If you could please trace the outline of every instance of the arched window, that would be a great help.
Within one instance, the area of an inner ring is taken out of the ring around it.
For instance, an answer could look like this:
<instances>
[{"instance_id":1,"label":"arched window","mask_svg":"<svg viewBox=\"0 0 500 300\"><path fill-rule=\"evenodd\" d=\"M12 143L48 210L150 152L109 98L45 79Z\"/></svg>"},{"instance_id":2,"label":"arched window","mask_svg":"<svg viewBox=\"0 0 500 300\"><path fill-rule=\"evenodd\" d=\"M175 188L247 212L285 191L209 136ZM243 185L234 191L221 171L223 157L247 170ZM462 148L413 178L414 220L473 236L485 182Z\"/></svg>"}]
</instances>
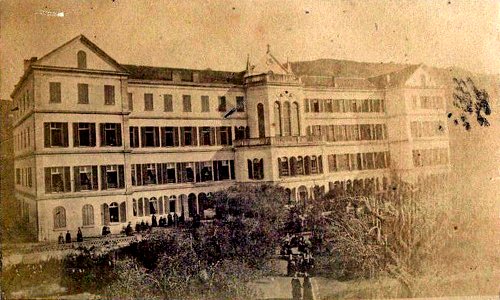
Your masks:
<instances>
[{"instance_id":1,"label":"arched window","mask_svg":"<svg viewBox=\"0 0 500 300\"><path fill-rule=\"evenodd\" d=\"M304 175L304 161L302 157L300 155L297 159L297 175Z\"/></svg>"},{"instance_id":2,"label":"arched window","mask_svg":"<svg viewBox=\"0 0 500 300\"><path fill-rule=\"evenodd\" d=\"M109 219L111 223L119 222L119 208L118 203L114 202L109 205Z\"/></svg>"},{"instance_id":3,"label":"arched window","mask_svg":"<svg viewBox=\"0 0 500 300\"><path fill-rule=\"evenodd\" d=\"M189 212L185 210L188 210L188 199L187 195L183 194L180 194L178 198L178 210L177 210L180 214L180 215L188 213Z\"/></svg>"},{"instance_id":4,"label":"arched window","mask_svg":"<svg viewBox=\"0 0 500 300\"><path fill-rule=\"evenodd\" d=\"M275 132L275 136L281 136L282 134L281 112L281 110L280 103L276 101L274 105L274 116Z\"/></svg>"},{"instance_id":5,"label":"arched window","mask_svg":"<svg viewBox=\"0 0 500 300\"><path fill-rule=\"evenodd\" d=\"M299 106L297 102L294 102L292 105L291 118L291 135L294 136L299 136L300 134L300 123Z\"/></svg>"},{"instance_id":6,"label":"arched window","mask_svg":"<svg viewBox=\"0 0 500 300\"><path fill-rule=\"evenodd\" d=\"M280 177L285 176L289 176L290 172L289 171L289 167L288 158L286 157L281 157L283 158L278 158L279 170L279 175Z\"/></svg>"},{"instance_id":7,"label":"arched window","mask_svg":"<svg viewBox=\"0 0 500 300\"><path fill-rule=\"evenodd\" d=\"M305 206L307 204L308 192L307 187L303 186L300 186L298 189L298 197L300 202Z\"/></svg>"},{"instance_id":8,"label":"arched window","mask_svg":"<svg viewBox=\"0 0 500 300\"><path fill-rule=\"evenodd\" d=\"M158 206L157 199L155 197L151 197L149 201L149 210L150 214L158 214Z\"/></svg>"},{"instance_id":9,"label":"arched window","mask_svg":"<svg viewBox=\"0 0 500 300\"><path fill-rule=\"evenodd\" d=\"M257 106L258 125L259 138L264 138L265 136L265 120L264 107L262 103L259 103Z\"/></svg>"},{"instance_id":10,"label":"arched window","mask_svg":"<svg viewBox=\"0 0 500 300\"><path fill-rule=\"evenodd\" d=\"M86 69L87 68L87 64L86 53L83 51L78 51L77 56L77 62L78 68L82 69Z\"/></svg>"},{"instance_id":11,"label":"arched window","mask_svg":"<svg viewBox=\"0 0 500 300\"><path fill-rule=\"evenodd\" d=\"M290 136L291 134L291 111L290 104L288 101L284 103L283 108L283 127L283 136Z\"/></svg>"},{"instance_id":12,"label":"arched window","mask_svg":"<svg viewBox=\"0 0 500 300\"><path fill-rule=\"evenodd\" d=\"M173 195L169 197L169 213L174 213L176 212L177 198L175 195Z\"/></svg>"},{"instance_id":13,"label":"arched window","mask_svg":"<svg viewBox=\"0 0 500 300\"><path fill-rule=\"evenodd\" d=\"M306 156L304 160L304 174L306 175L310 175L311 173L311 160L309 156Z\"/></svg>"},{"instance_id":14,"label":"arched window","mask_svg":"<svg viewBox=\"0 0 500 300\"><path fill-rule=\"evenodd\" d=\"M160 196L158 200L158 214L163 215L164 211L163 204L163 197Z\"/></svg>"},{"instance_id":15,"label":"arched window","mask_svg":"<svg viewBox=\"0 0 500 300\"><path fill-rule=\"evenodd\" d=\"M93 206L89 204L87 204L83 206L82 211L82 225L85 226L89 226L94 225L94 213Z\"/></svg>"},{"instance_id":16,"label":"arched window","mask_svg":"<svg viewBox=\"0 0 500 300\"><path fill-rule=\"evenodd\" d=\"M61 206L59 206L54 209L53 213L54 225L54 229L66 228L66 217L65 208Z\"/></svg>"},{"instance_id":17,"label":"arched window","mask_svg":"<svg viewBox=\"0 0 500 300\"><path fill-rule=\"evenodd\" d=\"M248 176L249 179L260 180L264 178L264 174L263 159L258 159L256 158L252 160L249 159L247 160Z\"/></svg>"},{"instance_id":18,"label":"arched window","mask_svg":"<svg viewBox=\"0 0 500 300\"><path fill-rule=\"evenodd\" d=\"M146 216L150 216L150 206L149 199L147 198L143 198L144 211L144 215Z\"/></svg>"},{"instance_id":19,"label":"arched window","mask_svg":"<svg viewBox=\"0 0 500 300\"><path fill-rule=\"evenodd\" d=\"M312 156L311 159L311 174L318 174L318 163L317 158L316 156Z\"/></svg>"},{"instance_id":20,"label":"arched window","mask_svg":"<svg viewBox=\"0 0 500 300\"><path fill-rule=\"evenodd\" d=\"M197 198L195 194L193 193L192 193L188 195L188 205L189 217L194 217L198 212Z\"/></svg>"}]
</instances>

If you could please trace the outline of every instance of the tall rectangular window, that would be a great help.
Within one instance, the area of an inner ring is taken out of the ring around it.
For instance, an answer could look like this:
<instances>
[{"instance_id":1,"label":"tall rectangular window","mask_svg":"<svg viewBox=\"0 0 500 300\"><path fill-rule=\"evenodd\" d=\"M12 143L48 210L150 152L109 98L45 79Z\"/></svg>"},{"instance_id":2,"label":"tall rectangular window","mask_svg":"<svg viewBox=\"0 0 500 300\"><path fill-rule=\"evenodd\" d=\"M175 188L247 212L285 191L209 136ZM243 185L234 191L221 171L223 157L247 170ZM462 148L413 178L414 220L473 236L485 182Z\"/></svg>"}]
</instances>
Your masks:
<instances>
[{"instance_id":1,"label":"tall rectangular window","mask_svg":"<svg viewBox=\"0 0 500 300\"><path fill-rule=\"evenodd\" d=\"M161 130L161 146L164 147L174 147L179 146L178 129L178 127L162 127Z\"/></svg>"},{"instance_id":2,"label":"tall rectangular window","mask_svg":"<svg viewBox=\"0 0 500 300\"><path fill-rule=\"evenodd\" d=\"M122 144L121 131L121 124L117 123L102 123L101 125L100 123L101 142L101 146L121 146Z\"/></svg>"},{"instance_id":3,"label":"tall rectangular window","mask_svg":"<svg viewBox=\"0 0 500 300\"><path fill-rule=\"evenodd\" d=\"M201 112L208 112L210 111L209 96L203 95L205 96L201 96Z\"/></svg>"},{"instance_id":4,"label":"tall rectangular window","mask_svg":"<svg viewBox=\"0 0 500 300\"><path fill-rule=\"evenodd\" d=\"M245 110L245 104L244 97L242 96L237 96L236 99L236 103L237 111L240 112L244 112Z\"/></svg>"},{"instance_id":5,"label":"tall rectangular window","mask_svg":"<svg viewBox=\"0 0 500 300\"><path fill-rule=\"evenodd\" d=\"M183 102L183 112L190 112L192 111L191 104L191 96L189 95L184 95L182 96Z\"/></svg>"},{"instance_id":6,"label":"tall rectangular window","mask_svg":"<svg viewBox=\"0 0 500 300\"><path fill-rule=\"evenodd\" d=\"M224 96L219 96L218 99L219 100L218 109L219 112L226 112L227 108L226 97Z\"/></svg>"},{"instance_id":7,"label":"tall rectangular window","mask_svg":"<svg viewBox=\"0 0 500 300\"><path fill-rule=\"evenodd\" d=\"M217 140L219 145L230 145L232 144L231 127L228 127L224 126L222 127L218 127L217 130Z\"/></svg>"},{"instance_id":8,"label":"tall rectangular window","mask_svg":"<svg viewBox=\"0 0 500 300\"><path fill-rule=\"evenodd\" d=\"M135 126L131 126L130 128L129 126L130 142L130 147L134 148L138 148L139 146L139 127Z\"/></svg>"},{"instance_id":9,"label":"tall rectangular window","mask_svg":"<svg viewBox=\"0 0 500 300\"><path fill-rule=\"evenodd\" d=\"M130 111L133 111L134 107L133 102L133 95L132 93L128 93L128 106Z\"/></svg>"},{"instance_id":10,"label":"tall rectangular window","mask_svg":"<svg viewBox=\"0 0 500 300\"><path fill-rule=\"evenodd\" d=\"M73 137L74 147L92 147L96 146L96 143L95 123L73 123Z\"/></svg>"},{"instance_id":11,"label":"tall rectangular window","mask_svg":"<svg viewBox=\"0 0 500 300\"><path fill-rule=\"evenodd\" d=\"M141 127L142 147L158 147L160 146L159 133L159 127L147 126L145 127Z\"/></svg>"},{"instance_id":12,"label":"tall rectangular window","mask_svg":"<svg viewBox=\"0 0 500 300\"><path fill-rule=\"evenodd\" d=\"M45 187L46 193L70 192L71 190L70 167L49 167L45 169Z\"/></svg>"},{"instance_id":13,"label":"tall rectangular window","mask_svg":"<svg viewBox=\"0 0 500 300\"><path fill-rule=\"evenodd\" d=\"M98 181L97 166L74 166L74 179L75 187L74 185L75 192L89 190L98 190Z\"/></svg>"},{"instance_id":14,"label":"tall rectangular window","mask_svg":"<svg viewBox=\"0 0 500 300\"><path fill-rule=\"evenodd\" d=\"M78 104L88 104L89 102L89 97L88 84L84 84L80 83L76 86L78 86Z\"/></svg>"},{"instance_id":15,"label":"tall rectangular window","mask_svg":"<svg viewBox=\"0 0 500 300\"><path fill-rule=\"evenodd\" d=\"M145 93L144 96L144 111L152 111L154 110L153 99L153 94L149 93Z\"/></svg>"},{"instance_id":16,"label":"tall rectangular window","mask_svg":"<svg viewBox=\"0 0 500 300\"><path fill-rule=\"evenodd\" d=\"M49 85L50 99L50 103L61 103L61 83L59 82L50 82Z\"/></svg>"},{"instance_id":17,"label":"tall rectangular window","mask_svg":"<svg viewBox=\"0 0 500 300\"><path fill-rule=\"evenodd\" d=\"M184 146L195 146L197 145L196 132L196 127L181 127L181 145Z\"/></svg>"},{"instance_id":18,"label":"tall rectangular window","mask_svg":"<svg viewBox=\"0 0 500 300\"><path fill-rule=\"evenodd\" d=\"M172 112L173 110L173 106L172 95L170 94L165 94L163 95L164 105L164 112Z\"/></svg>"},{"instance_id":19,"label":"tall rectangular window","mask_svg":"<svg viewBox=\"0 0 500 300\"><path fill-rule=\"evenodd\" d=\"M114 189L118 188L120 189L124 188L124 169L123 165L105 165L101 167L101 190Z\"/></svg>"},{"instance_id":20,"label":"tall rectangular window","mask_svg":"<svg viewBox=\"0 0 500 300\"><path fill-rule=\"evenodd\" d=\"M115 87L111 85L106 85L104 86L105 100L105 105L114 105L115 103Z\"/></svg>"},{"instance_id":21,"label":"tall rectangular window","mask_svg":"<svg viewBox=\"0 0 500 300\"><path fill-rule=\"evenodd\" d=\"M215 144L215 140L214 127L199 127L199 137L200 145L210 146Z\"/></svg>"},{"instance_id":22,"label":"tall rectangular window","mask_svg":"<svg viewBox=\"0 0 500 300\"><path fill-rule=\"evenodd\" d=\"M68 147L68 123L52 122L50 123L44 123L44 143L45 147Z\"/></svg>"}]
</instances>

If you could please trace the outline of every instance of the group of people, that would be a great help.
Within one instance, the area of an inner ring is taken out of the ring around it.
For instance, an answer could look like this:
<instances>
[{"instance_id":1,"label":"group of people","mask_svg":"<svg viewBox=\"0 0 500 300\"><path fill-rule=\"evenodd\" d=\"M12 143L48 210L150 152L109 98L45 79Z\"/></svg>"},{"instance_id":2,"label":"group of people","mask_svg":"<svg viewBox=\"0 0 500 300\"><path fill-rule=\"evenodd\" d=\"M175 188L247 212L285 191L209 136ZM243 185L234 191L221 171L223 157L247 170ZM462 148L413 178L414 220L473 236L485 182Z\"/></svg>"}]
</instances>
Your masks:
<instances>
[{"instance_id":1,"label":"group of people","mask_svg":"<svg viewBox=\"0 0 500 300\"><path fill-rule=\"evenodd\" d=\"M70 243L72 242L72 239L70 231L68 230L64 238L63 233L60 233L59 237L58 238L58 242L59 244ZM83 242L83 234L80 228L81 227L78 227L77 236L77 242Z\"/></svg>"},{"instance_id":2,"label":"group of people","mask_svg":"<svg viewBox=\"0 0 500 300\"><path fill-rule=\"evenodd\" d=\"M297 273L308 274L312 274L314 271L314 258L312 254L312 245L310 241L301 235L296 235L292 236L288 235L284 239L281 250L281 255L286 257L287 261L287 275L290 276Z\"/></svg>"},{"instance_id":3,"label":"group of people","mask_svg":"<svg viewBox=\"0 0 500 300\"><path fill-rule=\"evenodd\" d=\"M295 272L294 276L291 281L292 289L292 299L295 300L314 300L314 295L312 286L311 279L307 273L304 274L304 278L302 286L300 280L296 273Z\"/></svg>"}]
</instances>

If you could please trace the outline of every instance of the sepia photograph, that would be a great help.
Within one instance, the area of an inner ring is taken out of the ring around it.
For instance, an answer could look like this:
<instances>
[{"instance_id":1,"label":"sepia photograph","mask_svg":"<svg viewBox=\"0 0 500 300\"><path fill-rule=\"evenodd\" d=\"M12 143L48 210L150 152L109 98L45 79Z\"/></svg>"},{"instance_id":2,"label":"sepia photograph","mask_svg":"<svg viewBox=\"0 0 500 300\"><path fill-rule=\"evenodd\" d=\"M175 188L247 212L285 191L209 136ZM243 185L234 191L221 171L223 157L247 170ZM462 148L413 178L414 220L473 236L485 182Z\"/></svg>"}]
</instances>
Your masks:
<instances>
[{"instance_id":1,"label":"sepia photograph","mask_svg":"<svg viewBox=\"0 0 500 300\"><path fill-rule=\"evenodd\" d=\"M0 241L1 269L0 299L148 299L231 300L444 299L500 299L500 9L500 0L437 0L431 1L389 0L157 0L0 0Z\"/></svg>"}]
</instances>

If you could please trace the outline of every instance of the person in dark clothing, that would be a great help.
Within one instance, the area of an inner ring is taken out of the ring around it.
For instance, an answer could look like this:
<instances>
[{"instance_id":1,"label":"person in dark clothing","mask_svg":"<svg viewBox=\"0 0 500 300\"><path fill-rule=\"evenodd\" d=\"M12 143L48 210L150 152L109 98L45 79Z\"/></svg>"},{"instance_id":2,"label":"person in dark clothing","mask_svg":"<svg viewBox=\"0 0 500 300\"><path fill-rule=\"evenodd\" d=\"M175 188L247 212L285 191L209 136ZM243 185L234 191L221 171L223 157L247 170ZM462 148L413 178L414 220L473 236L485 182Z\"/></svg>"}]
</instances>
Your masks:
<instances>
[{"instance_id":1,"label":"person in dark clothing","mask_svg":"<svg viewBox=\"0 0 500 300\"><path fill-rule=\"evenodd\" d=\"M307 273L306 272L304 276L303 289L303 300L314 300L314 298L312 289L312 285L311 280Z\"/></svg>"},{"instance_id":2,"label":"person in dark clothing","mask_svg":"<svg viewBox=\"0 0 500 300\"><path fill-rule=\"evenodd\" d=\"M173 222L174 220L174 226L177 227L179 223L179 217L176 212L175 214L174 212Z\"/></svg>"},{"instance_id":3,"label":"person in dark clothing","mask_svg":"<svg viewBox=\"0 0 500 300\"><path fill-rule=\"evenodd\" d=\"M159 227L163 227L164 226L163 222L163 218L161 215L160 218L158 220L158 225Z\"/></svg>"},{"instance_id":4,"label":"person in dark clothing","mask_svg":"<svg viewBox=\"0 0 500 300\"><path fill-rule=\"evenodd\" d=\"M78 228L77 237L77 242L83 242L83 235L81 230L79 226Z\"/></svg>"},{"instance_id":5,"label":"person in dark clothing","mask_svg":"<svg viewBox=\"0 0 500 300\"><path fill-rule=\"evenodd\" d=\"M141 227L139 223L137 222L136 221L135 230L136 232L140 232L141 231Z\"/></svg>"},{"instance_id":6,"label":"person in dark clothing","mask_svg":"<svg viewBox=\"0 0 500 300\"><path fill-rule=\"evenodd\" d=\"M170 212L167 217L167 224L168 226L172 226L173 224L172 214L171 216Z\"/></svg>"},{"instance_id":7,"label":"person in dark clothing","mask_svg":"<svg viewBox=\"0 0 500 300\"><path fill-rule=\"evenodd\" d=\"M146 223L145 225L144 220L142 220L141 223L141 231L146 231L147 227L146 229Z\"/></svg>"},{"instance_id":8,"label":"person in dark clothing","mask_svg":"<svg viewBox=\"0 0 500 300\"><path fill-rule=\"evenodd\" d=\"M69 231L67 231L66 236L66 243L71 243L72 241L71 235Z\"/></svg>"},{"instance_id":9,"label":"person in dark clothing","mask_svg":"<svg viewBox=\"0 0 500 300\"><path fill-rule=\"evenodd\" d=\"M301 280L297 277L297 273L295 273L294 276L291 281L292 289L292 299L295 300L301 300L302 298L302 287L300 281Z\"/></svg>"},{"instance_id":10,"label":"person in dark clothing","mask_svg":"<svg viewBox=\"0 0 500 300\"><path fill-rule=\"evenodd\" d=\"M130 221L125 229L125 233L127 236L131 236L133 234L133 230L131 224L131 223Z\"/></svg>"},{"instance_id":11,"label":"person in dark clothing","mask_svg":"<svg viewBox=\"0 0 500 300\"><path fill-rule=\"evenodd\" d=\"M65 242L64 238L63 233L60 233L59 237L58 238L58 243L60 244L64 244Z\"/></svg>"},{"instance_id":12,"label":"person in dark clothing","mask_svg":"<svg viewBox=\"0 0 500 300\"><path fill-rule=\"evenodd\" d=\"M184 224L185 220L185 218L184 213L181 213L181 216L179 218L179 222L180 224Z\"/></svg>"},{"instance_id":13,"label":"person in dark clothing","mask_svg":"<svg viewBox=\"0 0 500 300\"><path fill-rule=\"evenodd\" d=\"M154 227L157 227L158 225L156 216L153 214L152 217L152 225L150 226Z\"/></svg>"}]
</instances>

